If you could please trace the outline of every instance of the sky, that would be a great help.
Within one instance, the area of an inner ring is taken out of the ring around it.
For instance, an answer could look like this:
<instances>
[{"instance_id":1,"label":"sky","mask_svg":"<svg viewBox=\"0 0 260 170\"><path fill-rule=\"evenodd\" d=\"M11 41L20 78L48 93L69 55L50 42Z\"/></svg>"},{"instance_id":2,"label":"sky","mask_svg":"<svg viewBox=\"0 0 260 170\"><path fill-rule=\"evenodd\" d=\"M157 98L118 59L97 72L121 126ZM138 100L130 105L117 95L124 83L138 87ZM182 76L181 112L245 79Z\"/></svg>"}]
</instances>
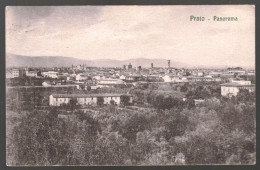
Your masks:
<instances>
[{"instance_id":1,"label":"sky","mask_svg":"<svg viewBox=\"0 0 260 170\"><path fill-rule=\"evenodd\" d=\"M6 7L6 52L13 54L31 56L61 56L72 57L82 59L116 59L121 60L139 58L159 58L191 64L203 65L207 66L212 65L245 66L255 67L255 7L252 5L207 6L207 5L202 6L43 6L39 7L35 6L12 6ZM213 16L228 17L238 17L238 21L234 22L213 22ZM203 22L190 22L190 15L197 16L204 16L207 20Z\"/></svg>"}]
</instances>

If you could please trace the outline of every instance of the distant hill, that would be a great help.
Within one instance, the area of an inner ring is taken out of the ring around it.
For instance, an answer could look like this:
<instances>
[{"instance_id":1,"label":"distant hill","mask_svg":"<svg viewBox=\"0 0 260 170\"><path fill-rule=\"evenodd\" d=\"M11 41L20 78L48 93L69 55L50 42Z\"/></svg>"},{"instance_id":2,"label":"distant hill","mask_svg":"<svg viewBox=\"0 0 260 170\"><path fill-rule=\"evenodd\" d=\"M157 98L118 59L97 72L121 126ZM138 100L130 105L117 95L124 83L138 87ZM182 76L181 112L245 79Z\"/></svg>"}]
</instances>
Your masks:
<instances>
[{"instance_id":1,"label":"distant hill","mask_svg":"<svg viewBox=\"0 0 260 170\"><path fill-rule=\"evenodd\" d=\"M154 66L155 67L166 67L167 65L167 60L165 59L151 59L141 58L125 60L100 59L94 60L88 60L78 59L70 57L54 56L39 56L35 57L29 56L16 55L12 54L7 54L6 59L6 67L56 67L60 67L62 66L67 67L72 65L85 64L86 66L101 67L121 67L124 65L128 65L130 62L133 66L134 67L139 66L146 67L150 67L152 62ZM171 66L177 68L186 67L189 65L178 62L172 61L171 62Z\"/></svg>"},{"instance_id":2,"label":"distant hill","mask_svg":"<svg viewBox=\"0 0 260 170\"><path fill-rule=\"evenodd\" d=\"M139 66L146 67L150 67L152 62L155 68L156 67L166 67L167 65L167 59L154 59L142 58L123 60L101 59L93 60L89 60L79 59L71 57L55 56L27 56L11 54L7 54L6 57L6 67L61 67L69 67L73 64L74 65L85 64L86 66L95 67L122 67L123 65L127 65L130 63L135 67ZM178 68L197 68L220 69L227 68L230 66L221 65L223 66L216 65L208 66L190 64L178 62L171 60L171 67ZM253 67L242 67L246 69L248 68L251 69L255 68Z\"/></svg>"},{"instance_id":3,"label":"distant hill","mask_svg":"<svg viewBox=\"0 0 260 170\"><path fill-rule=\"evenodd\" d=\"M67 57L53 56L40 56L34 57L18 55L11 54L7 54L6 59L6 67L27 67L25 66L32 67L56 67L67 66L71 66L71 64L80 64L84 62L84 60L82 60L74 58Z\"/></svg>"}]
</instances>

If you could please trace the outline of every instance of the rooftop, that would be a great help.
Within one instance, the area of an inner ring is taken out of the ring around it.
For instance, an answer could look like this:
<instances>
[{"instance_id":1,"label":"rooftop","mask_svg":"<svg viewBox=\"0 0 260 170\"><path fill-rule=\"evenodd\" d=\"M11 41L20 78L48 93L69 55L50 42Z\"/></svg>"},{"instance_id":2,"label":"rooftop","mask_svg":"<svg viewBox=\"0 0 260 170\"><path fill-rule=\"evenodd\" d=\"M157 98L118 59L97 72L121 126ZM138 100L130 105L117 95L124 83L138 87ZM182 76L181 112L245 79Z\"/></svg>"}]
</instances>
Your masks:
<instances>
[{"instance_id":1,"label":"rooftop","mask_svg":"<svg viewBox=\"0 0 260 170\"><path fill-rule=\"evenodd\" d=\"M238 83L234 82L229 83L220 84L221 86L234 87L254 87L255 85L256 84L246 85L242 85Z\"/></svg>"},{"instance_id":2,"label":"rooftop","mask_svg":"<svg viewBox=\"0 0 260 170\"><path fill-rule=\"evenodd\" d=\"M97 97L119 97L123 95L128 95L126 94L113 94L106 93L102 94L50 94L55 98L82 98Z\"/></svg>"}]
</instances>

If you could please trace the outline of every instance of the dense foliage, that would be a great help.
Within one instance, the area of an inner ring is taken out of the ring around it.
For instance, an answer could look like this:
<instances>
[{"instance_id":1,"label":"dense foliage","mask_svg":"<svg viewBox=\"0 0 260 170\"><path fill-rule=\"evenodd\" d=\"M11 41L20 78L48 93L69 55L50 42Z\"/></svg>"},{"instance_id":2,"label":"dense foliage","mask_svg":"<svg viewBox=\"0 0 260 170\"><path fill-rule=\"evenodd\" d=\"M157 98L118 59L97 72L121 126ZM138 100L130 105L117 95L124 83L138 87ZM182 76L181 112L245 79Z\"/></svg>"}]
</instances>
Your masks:
<instances>
[{"instance_id":1,"label":"dense foliage","mask_svg":"<svg viewBox=\"0 0 260 170\"><path fill-rule=\"evenodd\" d=\"M199 86L195 87L187 84L179 86L180 90L187 94L194 88L194 95L203 95L205 102L199 105L190 104L192 97L184 101L179 98L168 95L167 96L154 93L152 89L150 94L138 94L136 99L141 98L148 103L149 107L126 106L120 107L113 105L96 107L92 107L85 109L73 108L65 111L60 108L44 110L40 110L36 109L22 113L18 124L14 127L11 139L16 150L14 159L17 165L156 165L179 164L255 164L256 142L255 136L256 126L255 94L247 91L241 90L237 96L230 99L218 96L209 97L208 93L212 94L217 89L210 86L204 87ZM130 100L126 97L122 100L126 103Z\"/></svg>"}]
</instances>

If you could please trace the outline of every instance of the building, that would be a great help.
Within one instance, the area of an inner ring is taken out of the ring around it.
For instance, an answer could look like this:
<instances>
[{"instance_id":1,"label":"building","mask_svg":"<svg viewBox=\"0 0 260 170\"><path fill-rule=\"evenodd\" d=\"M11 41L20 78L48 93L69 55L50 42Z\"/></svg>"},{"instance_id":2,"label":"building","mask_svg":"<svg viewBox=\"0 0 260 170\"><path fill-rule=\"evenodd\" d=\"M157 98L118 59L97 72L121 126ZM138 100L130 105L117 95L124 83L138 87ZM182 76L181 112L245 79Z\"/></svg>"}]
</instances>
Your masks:
<instances>
[{"instance_id":1,"label":"building","mask_svg":"<svg viewBox=\"0 0 260 170\"><path fill-rule=\"evenodd\" d=\"M58 75L58 72L50 71L46 72L42 72L42 76L44 77L57 78L58 78L57 73Z\"/></svg>"},{"instance_id":2,"label":"building","mask_svg":"<svg viewBox=\"0 0 260 170\"><path fill-rule=\"evenodd\" d=\"M217 81L217 82L221 81L221 78L213 78L208 76L204 77L200 77L190 76L186 78L189 80L187 81L192 82L196 82L203 81L210 82Z\"/></svg>"},{"instance_id":3,"label":"building","mask_svg":"<svg viewBox=\"0 0 260 170\"><path fill-rule=\"evenodd\" d=\"M111 104L112 99L115 103L115 104L120 105L121 101L121 97L127 94L51 94L49 97L49 105L52 106L60 106L63 104L68 104L72 99L76 99L78 105L97 105L98 101L98 98L102 98L104 102L102 103L105 104ZM132 96L130 95L126 95L129 96L129 103L132 103L133 101Z\"/></svg>"},{"instance_id":4,"label":"building","mask_svg":"<svg viewBox=\"0 0 260 170\"><path fill-rule=\"evenodd\" d=\"M124 81L120 79L100 79L98 82L98 84L105 85L111 85L120 84L124 84Z\"/></svg>"},{"instance_id":5,"label":"building","mask_svg":"<svg viewBox=\"0 0 260 170\"><path fill-rule=\"evenodd\" d=\"M42 83L42 86L47 87L51 86L51 82L47 81L46 81Z\"/></svg>"},{"instance_id":6,"label":"building","mask_svg":"<svg viewBox=\"0 0 260 170\"><path fill-rule=\"evenodd\" d=\"M85 65L86 64L80 65L82 64L74 66L72 63L72 70L86 70L87 69Z\"/></svg>"},{"instance_id":7,"label":"building","mask_svg":"<svg viewBox=\"0 0 260 170\"><path fill-rule=\"evenodd\" d=\"M205 102L205 100L203 99L194 99L194 104L197 105L198 105Z\"/></svg>"},{"instance_id":8,"label":"building","mask_svg":"<svg viewBox=\"0 0 260 170\"><path fill-rule=\"evenodd\" d=\"M89 76L85 74L77 74L75 79L78 81L83 81L88 80L90 76Z\"/></svg>"},{"instance_id":9,"label":"building","mask_svg":"<svg viewBox=\"0 0 260 170\"><path fill-rule=\"evenodd\" d=\"M142 69L141 65L140 67L139 65L137 68L136 66L136 71L141 71Z\"/></svg>"},{"instance_id":10,"label":"building","mask_svg":"<svg viewBox=\"0 0 260 170\"><path fill-rule=\"evenodd\" d=\"M132 69L132 66L130 62L128 66L127 64L127 68L128 70Z\"/></svg>"},{"instance_id":11,"label":"building","mask_svg":"<svg viewBox=\"0 0 260 170\"><path fill-rule=\"evenodd\" d=\"M180 76L174 75L166 75L161 78L165 81L163 82L182 82L180 78L178 77Z\"/></svg>"},{"instance_id":12,"label":"building","mask_svg":"<svg viewBox=\"0 0 260 170\"><path fill-rule=\"evenodd\" d=\"M12 69L12 78L21 77L23 77L25 74L24 70L18 69Z\"/></svg>"},{"instance_id":13,"label":"building","mask_svg":"<svg viewBox=\"0 0 260 170\"><path fill-rule=\"evenodd\" d=\"M37 71L26 71L26 76L29 77L37 77Z\"/></svg>"},{"instance_id":14,"label":"building","mask_svg":"<svg viewBox=\"0 0 260 170\"><path fill-rule=\"evenodd\" d=\"M132 82L135 81L140 81L142 78L143 77L139 74L132 74L134 75L130 75L126 76L125 80L128 81Z\"/></svg>"},{"instance_id":15,"label":"building","mask_svg":"<svg viewBox=\"0 0 260 170\"><path fill-rule=\"evenodd\" d=\"M122 80L125 80L126 78L126 76L125 75L121 75L119 78Z\"/></svg>"},{"instance_id":16,"label":"building","mask_svg":"<svg viewBox=\"0 0 260 170\"><path fill-rule=\"evenodd\" d=\"M154 74L152 75L147 75L145 79L147 80L145 81L152 82L157 82L162 81L162 77L161 79L160 75Z\"/></svg>"},{"instance_id":17,"label":"building","mask_svg":"<svg viewBox=\"0 0 260 170\"><path fill-rule=\"evenodd\" d=\"M244 70L229 70L228 73L240 75L245 75L246 73L246 71Z\"/></svg>"},{"instance_id":18,"label":"building","mask_svg":"<svg viewBox=\"0 0 260 170\"><path fill-rule=\"evenodd\" d=\"M255 74L255 71L253 70L250 71L249 72L248 70L247 75L252 76L256 75Z\"/></svg>"},{"instance_id":19,"label":"building","mask_svg":"<svg viewBox=\"0 0 260 170\"><path fill-rule=\"evenodd\" d=\"M221 95L224 96L229 97L236 96L238 93L240 89L246 89L250 92L256 91L255 90L255 85L250 83L252 82L250 81L234 81L236 80L233 81L229 83L221 84Z\"/></svg>"},{"instance_id":20,"label":"building","mask_svg":"<svg viewBox=\"0 0 260 170\"><path fill-rule=\"evenodd\" d=\"M168 60L167 60L168 64L168 68L172 67L170 65L170 63L172 61Z\"/></svg>"}]
</instances>

